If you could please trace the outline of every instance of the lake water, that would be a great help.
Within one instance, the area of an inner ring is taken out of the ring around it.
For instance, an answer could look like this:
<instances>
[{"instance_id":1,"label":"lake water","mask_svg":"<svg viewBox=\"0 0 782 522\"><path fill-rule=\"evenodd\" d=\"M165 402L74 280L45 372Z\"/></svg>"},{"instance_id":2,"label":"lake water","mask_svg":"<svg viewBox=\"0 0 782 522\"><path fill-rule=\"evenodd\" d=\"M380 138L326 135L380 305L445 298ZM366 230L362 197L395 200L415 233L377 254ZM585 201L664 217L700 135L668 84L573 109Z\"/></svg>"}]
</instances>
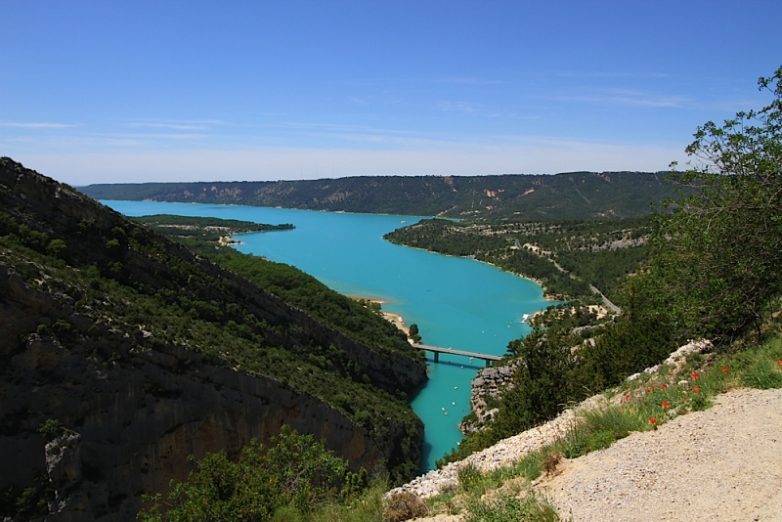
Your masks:
<instances>
[{"instance_id":1,"label":"lake water","mask_svg":"<svg viewBox=\"0 0 782 522\"><path fill-rule=\"evenodd\" d=\"M541 288L534 283L475 260L441 255L392 244L382 239L385 233L419 220L409 216L324 212L245 206L129 201L102 201L125 215L171 214L225 218L272 224L293 223L296 230L241 235L238 250L293 265L314 276L332 288L345 294L381 298L386 301L384 309L401 315L407 324L418 323L424 343L496 355L504 354L509 341L527 333L530 328L521 321L524 314L530 314L547 306ZM429 384L412 400L412 407L425 424L424 469L432 469L435 461L456 446L462 438L457 425L469 411L470 382L484 362L459 356L441 355L437 365L428 354Z\"/></svg>"}]
</instances>

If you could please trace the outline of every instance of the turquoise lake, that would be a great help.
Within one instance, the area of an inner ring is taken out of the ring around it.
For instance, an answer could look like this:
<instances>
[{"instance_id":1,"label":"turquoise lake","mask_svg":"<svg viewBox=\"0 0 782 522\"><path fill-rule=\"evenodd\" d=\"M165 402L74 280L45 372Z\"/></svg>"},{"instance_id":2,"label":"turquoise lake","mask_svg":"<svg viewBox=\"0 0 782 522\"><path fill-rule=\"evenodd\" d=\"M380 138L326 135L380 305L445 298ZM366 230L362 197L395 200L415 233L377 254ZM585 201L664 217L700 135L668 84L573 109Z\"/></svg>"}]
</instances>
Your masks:
<instances>
[{"instance_id":1,"label":"turquoise lake","mask_svg":"<svg viewBox=\"0 0 782 522\"><path fill-rule=\"evenodd\" d=\"M530 314L547 306L541 287L533 282L470 259L447 256L392 244L382 239L384 234L419 219L410 216L322 212L263 207L135 201L102 201L125 215L171 214L225 218L272 224L293 223L295 230L240 235L237 250L293 265L314 276L335 290L350 295L383 298L383 309L403 316L406 324L418 323L424 343L482 353L501 355L505 353L508 342L527 333L530 328L521 321L524 314ZM433 468L435 461L455 447L462 438L457 425L469 411L470 382L484 362L459 356L441 355L437 365L428 354L429 382L412 401L412 407L425 424L424 470Z\"/></svg>"}]
</instances>

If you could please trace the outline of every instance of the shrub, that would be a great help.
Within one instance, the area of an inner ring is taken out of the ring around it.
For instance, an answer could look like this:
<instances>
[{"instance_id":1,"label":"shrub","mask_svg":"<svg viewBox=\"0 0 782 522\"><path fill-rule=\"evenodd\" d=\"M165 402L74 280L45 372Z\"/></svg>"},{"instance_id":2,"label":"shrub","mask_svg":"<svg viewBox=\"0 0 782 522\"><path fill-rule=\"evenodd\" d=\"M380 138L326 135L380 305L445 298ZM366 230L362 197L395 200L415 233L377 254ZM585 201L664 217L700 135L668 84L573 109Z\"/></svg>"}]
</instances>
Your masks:
<instances>
[{"instance_id":1,"label":"shrub","mask_svg":"<svg viewBox=\"0 0 782 522\"><path fill-rule=\"evenodd\" d=\"M65 431L63 424L57 419L49 418L42 422L39 426L37 431L45 437L47 441L51 441L57 437Z\"/></svg>"},{"instance_id":2,"label":"shrub","mask_svg":"<svg viewBox=\"0 0 782 522\"><path fill-rule=\"evenodd\" d=\"M470 513L464 522L515 522L519 521L538 522L555 522L560 520L555 510L549 505L540 501L532 495L521 498L515 496L505 495L495 502L491 503L480 501L473 502L469 509Z\"/></svg>"},{"instance_id":3,"label":"shrub","mask_svg":"<svg viewBox=\"0 0 782 522\"><path fill-rule=\"evenodd\" d=\"M150 497L150 506L138 517L145 522L211 521L215 520L260 521L268 520L295 521L306 517L318 504L332 500L342 501L366 487L366 473L351 473L346 461L333 455L310 435L301 435L285 425L280 434L272 438L268 447L252 440L242 451L237 461L231 461L224 452L209 454L201 459L185 481L173 483L171 492L165 503L158 497Z\"/></svg>"},{"instance_id":4,"label":"shrub","mask_svg":"<svg viewBox=\"0 0 782 522\"><path fill-rule=\"evenodd\" d=\"M414 518L423 516L428 513L428 509L422 500L414 493L408 491L404 491L390 496L387 500L383 515L383 522L402 522Z\"/></svg>"},{"instance_id":5,"label":"shrub","mask_svg":"<svg viewBox=\"0 0 782 522\"><path fill-rule=\"evenodd\" d=\"M458 478L460 486L463 490L469 493L482 494L485 490L486 480L482 473L472 464L462 466L458 471Z\"/></svg>"}]
</instances>

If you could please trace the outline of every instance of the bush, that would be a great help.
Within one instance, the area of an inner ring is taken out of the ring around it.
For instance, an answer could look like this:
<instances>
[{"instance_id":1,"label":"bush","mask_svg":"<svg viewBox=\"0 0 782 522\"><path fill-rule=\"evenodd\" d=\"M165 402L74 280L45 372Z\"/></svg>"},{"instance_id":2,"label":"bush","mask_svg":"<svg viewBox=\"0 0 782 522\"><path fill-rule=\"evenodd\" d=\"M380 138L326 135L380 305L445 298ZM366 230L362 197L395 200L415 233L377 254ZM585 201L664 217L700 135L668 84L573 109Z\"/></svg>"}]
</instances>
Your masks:
<instances>
[{"instance_id":1,"label":"bush","mask_svg":"<svg viewBox=\"0 0 782 522\"><path fill-rule=\"evenodd\" d=\"M470 513L464 522L516 522L520 521L531 522L555 522L561 520L556 512L550 505L541 502L532 495L521 498L515 496L505 495L492 503L480 501L474 502L469 508Z\"/></svg>"},{"instance_id":2,"label":"bush","mask_svg":"<svg viewBox=\"0 0 782 522\"><path fill-rule=\"evenodd\" d=\"M458 478L460 487L465 491L469 493L482 494L485 490L486 480L482 473L473 465L469 464L461 467L458 472Z\"/></svg>"},{"instance_id":3,"label":"bush","mask_svg":"<svg viewBox=\"0 0 782 522\"><path fill-rule=\"evenodd\" d=\"M383 522L401 522L426 515L429 511L423 501L414 493L408 491L404 491L390 496L386 501L383 517Z\"/></svg>"},{"instance_id":4,"label":"bush","mask_svg":"<svg viewBox=\"0 0 782 522\"><path fill-rule=\"evenodd\" d=\"M228 520L245 521L287 520L294 521L307 516L318 504L334 500L343 501L367 486L366 472L354 473L349 470L346 461L333 455L310 435L301 435L285 425L278 436L272 438L267 447L253 440L242 451L236 462L230 460L224 452L209 454L201 459L185 481L172 483L172 490L165 502L158 497L149 498L150 504L138 517L147 522L171 522Z\"/></svg>"},{"instance_id":5,"label":"bush","mask_svg":"<svg viewBox=\"0 0 782 522\"><path fill-rule=\"evenodd\" d=\"M65 431L65 427L63 425L59 420L50 418L40 424L37 431L45 437L47 441L51 441L60 435Z\"/></svg>"}]
</instances>

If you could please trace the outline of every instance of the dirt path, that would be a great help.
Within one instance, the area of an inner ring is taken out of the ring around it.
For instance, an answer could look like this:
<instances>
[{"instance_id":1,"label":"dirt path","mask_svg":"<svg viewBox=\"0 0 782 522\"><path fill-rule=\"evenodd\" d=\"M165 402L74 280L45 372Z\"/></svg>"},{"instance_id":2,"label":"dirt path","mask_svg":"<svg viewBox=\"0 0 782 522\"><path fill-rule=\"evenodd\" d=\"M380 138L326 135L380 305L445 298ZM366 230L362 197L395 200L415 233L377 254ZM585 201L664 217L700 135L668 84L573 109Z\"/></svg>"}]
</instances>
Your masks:
<instances>
[{"instance_id":1,"label":"dirt path","mask_svg":"<svg viewBox=\"0 0 782 522\"><path fill-rule=\"evenodd\" d=\"M562 518L572 517L574 522L593 521L693 521L697 520L732 521L782 521L782 390L755 390L739 389L720 396L715 406L705 411L688 414L663 425L656 431L637 433L619 441L610 448L564 463L560 474L542 481L536 487L556 506Z\"/></svg>"}]
</instances>

